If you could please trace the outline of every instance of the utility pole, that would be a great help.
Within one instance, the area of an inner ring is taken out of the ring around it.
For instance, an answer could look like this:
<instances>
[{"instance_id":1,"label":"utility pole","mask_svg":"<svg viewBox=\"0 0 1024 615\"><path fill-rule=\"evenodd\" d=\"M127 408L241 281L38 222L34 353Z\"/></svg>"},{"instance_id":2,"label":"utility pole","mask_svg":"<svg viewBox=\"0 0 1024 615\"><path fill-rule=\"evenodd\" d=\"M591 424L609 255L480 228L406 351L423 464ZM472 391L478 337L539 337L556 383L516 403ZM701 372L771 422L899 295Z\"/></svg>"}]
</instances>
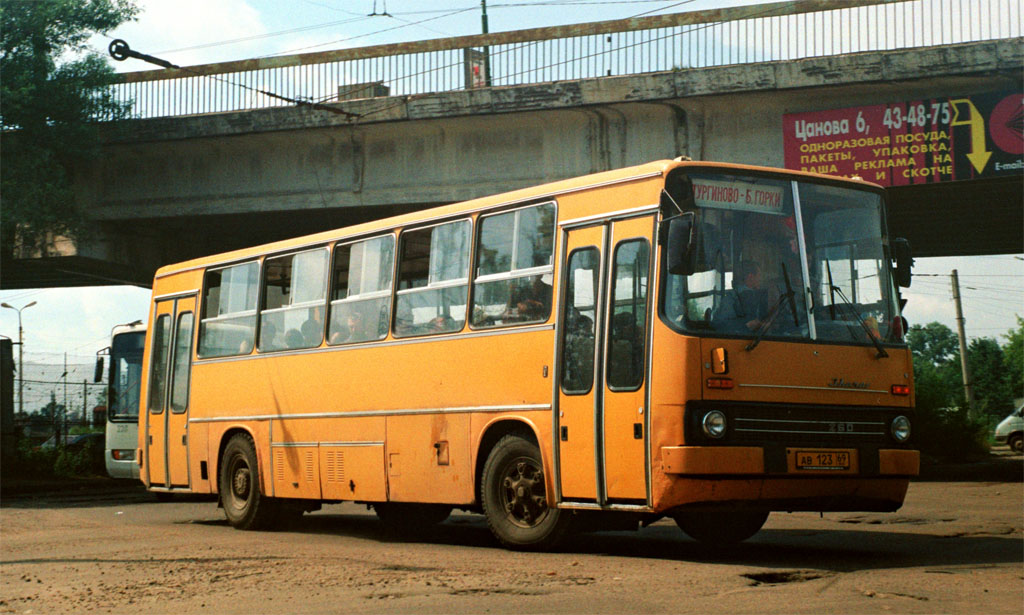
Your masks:
<instances>
[{"instance_id":1,"label":"utility pole","mask_svg":"<svg viewBox=\"0 0 1024 615\"><path fill-rule=\"evenodd\" d=\"M484 60L485 84L487 87L491 87L491 74L490 67L489 46L484 46ZM481 0L482 14L482 34L489 34L486 0Z\"/></svg>"},{"instance_id":2,"label":"utility pole","mask_svg":"<svg viewBox=\"0 0 1024 615\"><path fill-rule=\"evenodd\" d=\"M33 301L19 308L15 308L7 303L0 304L1 307L15 310L18 314L19 354L19 363L18 367L19 379L19 414L23 415L24 411L23 400L24 373L23 366L23 333L21 312L37 303Z\"/></svg>"},{"instance_id":3,"label":"utility pole","mask_svg":"<svg viewBox=\"0 0 1024 615\"><path fill-rule=\"evenodd\" d=\"M68 373L67 368L67 354L65 351L64 356L64 372L62 376L64 388L64 400L62 412L62 426L65 437L69 434L68 415L68 400L67 377ZM63 443L61 443L63 448Z\"/></svg>"},{"instance_id":4,"label":"utility pole","mask_svg":"<svg viewBox=\"0 0 1024 615\"><path fill-rule=\"evenodd\" d=\"M972 380L967 355L967 345L961 299L957 270L953 269L951 275L951 282L956 314L964 392L968 405L968 417L973 420L975 411L975 400Z\"/></svg>"},{"instance_id":5,"label":"utility pole","mask_svg":"<svg viewBox=\"0 0 1024 615\"><path fill-rule=\"evenodd\" d=\"M80 423L81 427L85 427L89 425L90 421L87 420L87 399L88 395L87 384L87 380L83 378L83 398L82 413Z\"/></svg>"}]
</instances>

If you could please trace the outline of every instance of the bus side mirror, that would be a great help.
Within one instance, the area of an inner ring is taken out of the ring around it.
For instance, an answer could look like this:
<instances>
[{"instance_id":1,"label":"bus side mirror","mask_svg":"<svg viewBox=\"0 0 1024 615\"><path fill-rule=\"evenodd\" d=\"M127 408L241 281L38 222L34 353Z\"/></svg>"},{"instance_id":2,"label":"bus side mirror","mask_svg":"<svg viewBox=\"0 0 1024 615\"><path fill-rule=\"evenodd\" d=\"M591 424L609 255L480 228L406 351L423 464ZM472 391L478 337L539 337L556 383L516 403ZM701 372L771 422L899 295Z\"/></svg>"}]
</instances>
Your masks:
<instances>
[{"instance_id":1,"label":"bus side mirror","mask_svg":"<svg viewBox=\"0 0 1024 615\"><path fill-rule=\"evenodd\" d=\"M665 238L666 262L668 273L675 275L690 275L694 272L693 253L693 238L694 216L693 212L688 212L669 220Z\"/></svg>"},{"instance_id":2,"label":"bus side mirror","mask_svg":"<svg viewBox=\"0 0 1024 615\"><path fill-rule=\"evenodd\" d=\"M911 270L913 263L911 248L909 241L903 238L894 238L891 243L893 255L896 262L895 275L895 280L899 287L911 287Z\"/></svg>"},{"instance_id":3,"label":"bus side mirror","mask_svg":"<svg viewBox=\"0 0 1024 615\"><path fill-rule=\"evenodd\" d=\"M94 382L98 383L102 381L104 369L104 358L101 356L97 356L94 374Z\"/></svg>"}]
</instances>

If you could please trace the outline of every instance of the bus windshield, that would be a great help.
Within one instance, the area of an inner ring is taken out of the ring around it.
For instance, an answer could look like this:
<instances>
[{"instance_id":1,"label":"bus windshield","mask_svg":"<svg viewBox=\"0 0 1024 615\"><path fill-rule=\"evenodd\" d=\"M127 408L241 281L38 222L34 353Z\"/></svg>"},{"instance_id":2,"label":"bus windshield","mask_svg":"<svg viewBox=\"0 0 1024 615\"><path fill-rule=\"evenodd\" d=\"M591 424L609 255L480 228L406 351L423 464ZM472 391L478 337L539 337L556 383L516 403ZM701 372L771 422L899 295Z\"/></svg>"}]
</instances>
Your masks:
<instances>
[{"instance_id":1,"label":"bus windshield","mask_svg":"<svg viewBox=\"0 0 1024 615\"><path fill-rule=\"evenodd\" d=\"M883 207L881 194L869 190L759 176L743 176L720 173L690 173L692 196L684 205L695 213L695 264L692 275L665 275L664 311L670 322L690 332L728 336L815 340L842 343L900 342L903 334L889 260L884 249Z\"/></svg>"},{"instance_id":2,"label":"bus windshield","mask_svg":"<svg viewBox=\"0 0 1024 615\"><path fill-rule=\"evenodd\" d=\"M136 421L138 417L140 384L145 330L116 335L112 340L108 406L108 417L110 421Z\"/></svg>"}]
</instances>

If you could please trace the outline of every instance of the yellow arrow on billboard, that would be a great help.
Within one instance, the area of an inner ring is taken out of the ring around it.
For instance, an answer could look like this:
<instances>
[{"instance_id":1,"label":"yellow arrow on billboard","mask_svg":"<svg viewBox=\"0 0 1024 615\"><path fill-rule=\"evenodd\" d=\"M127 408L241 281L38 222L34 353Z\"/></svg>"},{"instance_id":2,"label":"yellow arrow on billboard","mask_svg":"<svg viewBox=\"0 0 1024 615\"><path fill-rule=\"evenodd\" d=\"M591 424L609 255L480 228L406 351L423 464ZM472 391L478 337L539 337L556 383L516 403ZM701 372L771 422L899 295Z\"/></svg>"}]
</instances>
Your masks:
<instances>
[{"instance_id":1,"label":"yellow arrow on billboard","mask_svg":"<svg viewBox=\"0 0 1024 615\"><path fill-rule=\"evenodd\" d=\"M970 99L959 99L949 101L955 112L950 126L971 125L971 153L965 154L978 173L982 172L991 156L992 152L985 149L986 144L984 119ZM969 108L969 119L960 120L959 104L966 104Z\"/></svg>"}]
</instances>

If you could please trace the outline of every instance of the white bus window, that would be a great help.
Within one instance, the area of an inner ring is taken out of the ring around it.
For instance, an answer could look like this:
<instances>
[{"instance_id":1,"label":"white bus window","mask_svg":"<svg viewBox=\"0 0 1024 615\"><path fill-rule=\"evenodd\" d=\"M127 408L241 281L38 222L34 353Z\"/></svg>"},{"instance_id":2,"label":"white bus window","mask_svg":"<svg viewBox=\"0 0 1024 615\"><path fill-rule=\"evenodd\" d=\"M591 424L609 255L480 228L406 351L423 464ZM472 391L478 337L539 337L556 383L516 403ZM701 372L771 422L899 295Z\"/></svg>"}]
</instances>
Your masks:
<instances>
[{"instance_id":1,"label":"white bus window","mask_svg":"<svg viewBox=\"0 0 1024 615\"><path fill-rule=\"evenodd\" d=\"M318 249L305 252L267 259L264 264L265 291L260 316L260 351L271 351L319 346L323 339L326 288L327 249Z\"/></svg>"},{"instance_id":2,"label":"white bus window","mask_svg":"<svg viewBox=\"0 0 1024 615\"><path fill-rule=\"evenodd\" d=\"M253 350L256 322L256 304L258 292L258 263L251 262L225 268L208 271L205 276L202 315L199 339L199 357L211 357L247 354Z\"/></svg>"},{"instance_id":3,"label":"white bus window","mask_svg":"<svg viewBox=\"0 0 1024 615\"><path fill-rule=\"evenodd\" d=\"M552 296L552 269L555 204L547 203L541 205L481 218L473 294L472 326L487 327L546 321L550 315Z\"/></svg>"},{"instance_id":4,"label":"white bus window","mask_svg":"<svg viewBox=\"0 0 1024 615\"><path fill-rule=\"evenodd\" d=\"M465 322L468 284L470 224L467 219L433 227L409 231L402 234L402 253L399 270L395 323L395 336L408 336L452 332L461 330Z\"/></svg>"},{"instance_id":5,"label":"white bus window","mask_svg":"<svg viewBox=\"0 0 1024 615\"><path fill-rule=\"evenodd\" d=\"M353 343L383 339L387 335L390 319L394 242L394 237L389 235L346 245L339 246L335 249L332 297L328 339L330 344Z\"/></svg>"}]
</instances>

